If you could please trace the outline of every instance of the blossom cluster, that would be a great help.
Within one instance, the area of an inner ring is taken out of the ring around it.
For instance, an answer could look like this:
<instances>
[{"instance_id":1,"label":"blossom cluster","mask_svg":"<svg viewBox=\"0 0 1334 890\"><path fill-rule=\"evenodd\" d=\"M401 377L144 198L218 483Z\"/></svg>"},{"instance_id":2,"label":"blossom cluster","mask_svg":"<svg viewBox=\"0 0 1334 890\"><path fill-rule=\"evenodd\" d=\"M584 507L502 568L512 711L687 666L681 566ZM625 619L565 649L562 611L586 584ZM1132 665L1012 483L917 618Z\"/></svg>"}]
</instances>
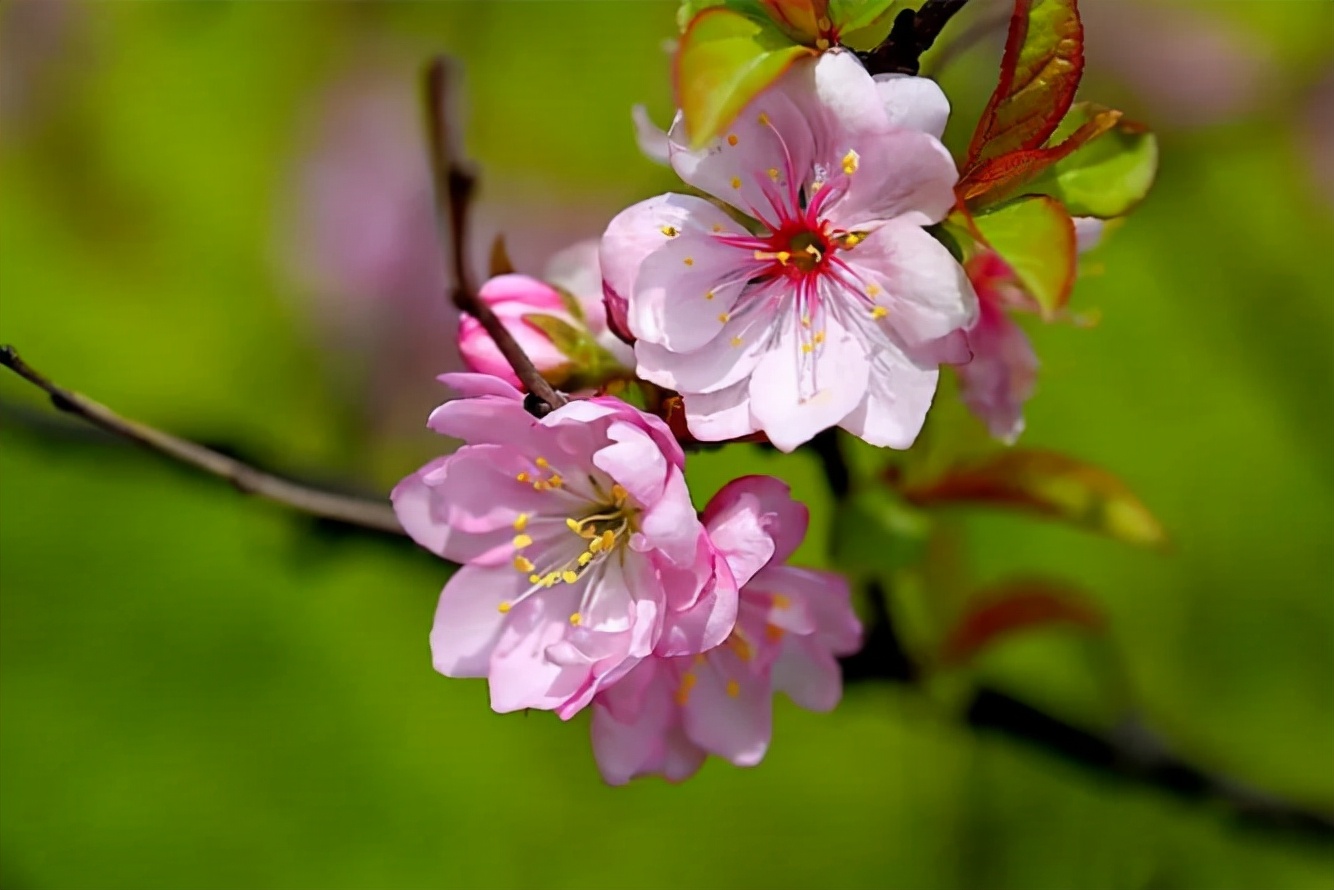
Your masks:
<instances>
[{"instance_id":1,"label":"blossom cluster","mask_svg":"<svg viewBox=\"0 0 1334 890\"><path fill-rule=\"evenodd\" d=\"M565 720L590 709L594 757L605 780L616 785L648 773L682 781L712 754L744 767L757 764L768 749L775 691L812 711L830 710L842 696L839 658L857 652L863 636L846 577L788 564L807 533L808 512L776 477L747 476L731 481L697 512L687 485L684 445L746 441L792 452L834 427L881 448L908 449L920 435L944 365L957 367L962 398L996 438L1011 442L1023 428L1022 406L1031 394L1038 360L1010 311L1056 312L1069 292L1076 249L1100 235L1099 219L1071 219L1087 203L1109 218L1136 200L1128 186L1114 208L1103 195L1081 202L1077 179L1064 189L1056 163L1120 122L1119 111L1071 105L1077 79L1045 87L1051 108L1012 110L1020 54L1011 56L961 166L942 143L950 103L935 81L905 74L874 74L839 41L842 25L824 15L778 19L794 62L700 132L698 108L716 100L708 91L689 90L669 130L658 130L637 110L638 142L648 157L670 166L689 190L651 197L616 214L598 242L578 244L556 258L544 279L509 272L492 277L477 294L532 365L512 366L479 319L461 317L458 351L473 372L441 377L457 394L431 414L429 428L464 444L401 481L391 497L402 526L420 545L461 566L442 590L430 639L436 669L447 676L487 678L494 711L550 710ZM1017 247L1006 240L1016 215L1061 248L1041 257L1055 275L1033 275L1040 238ZM523 391L525 369L571 391L536 411ZM1039 34L1034 54L1068 46ZM1018 3L1011 41L1028 34ZM696 20L738 14L709 7ZM1069 110L1070 133L1054 136Z\"/></svg>"}]
</instances>

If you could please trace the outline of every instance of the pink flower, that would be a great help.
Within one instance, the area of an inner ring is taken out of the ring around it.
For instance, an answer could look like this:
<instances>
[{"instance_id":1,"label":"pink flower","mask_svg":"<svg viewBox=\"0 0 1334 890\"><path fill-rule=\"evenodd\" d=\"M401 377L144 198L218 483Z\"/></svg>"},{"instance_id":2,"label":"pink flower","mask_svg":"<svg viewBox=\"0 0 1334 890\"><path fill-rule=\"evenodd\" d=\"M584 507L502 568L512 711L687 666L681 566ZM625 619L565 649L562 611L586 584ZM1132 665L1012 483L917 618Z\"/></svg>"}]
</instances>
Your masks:
<instances>
[{"instance_id":1,"label":"pink flower","mask_svg":"<svg viewBox=\"0 0 1334 890\"><path fill-rule=\"evenodd\" d=\"M631 366L634 360L628 347L608 330L601 294L601 280L597 256L597 241L583 241L553 256L547 268L548 283L526 275L506 274L489 279L479 290L478 297L490 306L542 375L559 386L573 373L596 370L579 364L599 364L599 369ZM459 320L459 351L469 369L499 377L517 388L522 385L501 352L478 320L464 313ZM544 318L567 327L571 333L587 338L586 348L578 356L564 352L532 317ZM562 288L574 300L569 305L556 286Z\"/></svg>"},{"instance_id":2,"label":"pink flower","mask_svg":"<svg viewBox=\"0 0 1334 890\"><path fill-rule=\"evenodd\" d=\"M972 413L984 422L993 438L1013 445L1025 427L1023 408L1034 392L1039 362L1026 332L1008 316L1008 311L1036 311L1036 303L1022 288L1009 265L993 251L985 251L971 258L966 268L979 298L980 312L976 323L966 334L972 360L958 367L962 398ZM1104 224L1102 220L1080 216L1074 220L1079 253L1094 249L1101 239Z\"/></svg>"},{"instance_id":3,"label":"pink flower","mask_svg":"<svg viewBox=\"0 0 1334 890\"><path fill-rule=\"evenodd\" d=\"M762 430L779 449L790 451L821 430L838 424L873 444L904 448L914 441L933 397L938 376L939 340L974 322L977 301L961 267L922 227L940 220L951 209L957 170L938 138L949 111L945 96L933 82L920 78L868 75L850 52L828 52L810 64L800 64L749 105L726 134L699 152L682 144L680 117L671 132L670 161L683 180L755 220L749 228L706 199L666 194L628 208L613 220L603 238L601 255L608 312L637 338L635 350L640 376L682 393L689 429L701 440L726 440Z\"/></svg>"},{"instance_id":4,"label":"pink flower","mask_svg":"<svg viewBox=\"0 0 1334 890\"><path fill-rule=\"evenodd\" d=\"M723 641L736 621L737 587L728 564L711 543L693 509L683 477L684 454L662 422L610 397L573 401L539 420L524 412L521 393L499 378L478 374L450 374L440 378L465 396L440 406L430 417L430 428L467 443L454 454L434 460L396 486L391 498L402 526L421 546L462 565L441 593L430 641L436 669L450 677L488 677L494 710L549 709L567 719L651 652L680 656L705 650Z\"/></svg>"},{"instance_id":5,"label":"pink flower","mask_svg":"<svg viewBox=\"0 0 1334 890\"><path fill-rule=\"evenodd\" d=\"M772 692L783 691L801 707L816 711L832 710L841 697L841 675L835 656L853 653L861 644L861 627L851 608L847 581L838 575L782 565L806 534L807 509L790 498L787 487L772 477L752 476L733 481L712 500L704 515L709 534L724 551L742 587L736 627L721 646L692 657L653 657L640 662L616 685L599 693L594 701L592 736L595 756L605 781L620 785L637 776L658 773L675 782L693 775L710 752L740 766L754 766L765 756L771 732Z\"/></svg>"}]
</instances>

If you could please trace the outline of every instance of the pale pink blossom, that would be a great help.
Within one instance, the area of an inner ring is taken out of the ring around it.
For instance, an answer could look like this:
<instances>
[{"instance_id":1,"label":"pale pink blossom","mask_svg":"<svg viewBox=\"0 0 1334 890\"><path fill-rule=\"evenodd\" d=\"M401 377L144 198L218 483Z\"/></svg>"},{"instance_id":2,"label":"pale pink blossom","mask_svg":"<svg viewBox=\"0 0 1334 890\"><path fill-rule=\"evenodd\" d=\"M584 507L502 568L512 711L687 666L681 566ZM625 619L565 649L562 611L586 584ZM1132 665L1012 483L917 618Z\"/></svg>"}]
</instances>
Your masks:
<instances>
[{"instance_id":1,"label":"pale pink blossom","mask_svg":"<svg viewBox=\"0 0 1334 890\"><path fill-rule=\"evenodd\" d=\"M905 448L915 439L935 392L942 339L973 323L977 301L961 267L923 227L942 219L952 206L956 167L939 139L949 108L940 88L926 79L898 76L871 77L850 52L831 52L793 69L745 108L726 133L700 151L684 145L679 115L670 137L670 163L684 181L753 220L744 225L706 199L669 193L635 205L615 217L604 236L601 255L608 314L633 334L640 376L682 394L689 430L702 440L726 440L761 431L781 450L792 450L824 428L839 425L873 444Z\"/></svg>"},{"instance_id":2,"label":"pale pink blossom","mask_svg":"<svg viewBox=\"0 0 1334 890\"><path fill-rule=\"evenodd\" d=\"M541 319L551 319L588 340L599 364L607 369L632 367L634 358L630 348L608 329L601 293L601 278L598 262L598 242L592 239L577 243L553 256L548 264L545 281L530 276L511 273L493 277L479 289L478 298L488 304L540 373L558 386L573 373L594 370L577 366L578 356L567 355L540 326ZM477 319L465 313L460 315L458 337L460 355L470 370L497 376L517 387L523 386L502 353ZM588 362L594 356L582 356Z\"/></svg>"},{"instance_id":3,"label":"pale pink blossom","mask_svg":"<svg viewBox=\"0 0 1334 890\"><path fill-rule=\"evenodd\" d=\"M466 442L456 453L433 461L397 485L391 497L402 527L424 548L463 565L443 588L430 640L436 669L450 677L488 677L494 710L548 709L567 719L649 653L688 656L724 641L736 621L737 587L728 564L714 548L692 506L682 473L684 455L664 423L613 398L576 399L539 420L525 412L521 394L502 379L483 374L451 374L440 378L464 397L443 404L430 417L431 429Z\"/></svg>"},{"instance_id":4,"label":"pale pink blossom","mask_svg":"<svg viewBox=\"0 0 1334 890\"><path fill-rule=\"evenodd\" d=\"M993 251L985 250L969 260L966 268L979 298L980 310L977 322L965 333L972 360L958 367L961 397L972 413L984 423L993 437L1008 444L1016 442L1025 427L1023 408L1035 390L1039 361L1026 333L1009 315L1010 311L1036 311L1037 304L1022 288L1009 265ZM1101 240L1105 224L1103 220L1078 216L1074 220L1077 250L1081 253L1095 248Z\"/></svg>"},{"instance_id":5,"label":"pale pink blossom","mask_svg":"<svg viewBox=\"0 0 1334 890\"><path fill-rule=\"evenodd\" d=\"M772 693L782 691L801 707L815 711L830 711L841 699L841 676L836 656L854 653L861 643L861 626L851 608L847 580L835 574L783 565L806 534L807 509L790 498L787 487L772 477L752 476L730 482L710 503L703 516L711 538L724 552L742 588L737 625L722 645L694 657L653 657L640 662L614 686L598 694L593 703L592 740L599 768L606 782L620 785L639 775L660 774L675 782L691 776L710 753L741 766L754 766L764 757L770 740Z\"/></svg>"}]
</instances>

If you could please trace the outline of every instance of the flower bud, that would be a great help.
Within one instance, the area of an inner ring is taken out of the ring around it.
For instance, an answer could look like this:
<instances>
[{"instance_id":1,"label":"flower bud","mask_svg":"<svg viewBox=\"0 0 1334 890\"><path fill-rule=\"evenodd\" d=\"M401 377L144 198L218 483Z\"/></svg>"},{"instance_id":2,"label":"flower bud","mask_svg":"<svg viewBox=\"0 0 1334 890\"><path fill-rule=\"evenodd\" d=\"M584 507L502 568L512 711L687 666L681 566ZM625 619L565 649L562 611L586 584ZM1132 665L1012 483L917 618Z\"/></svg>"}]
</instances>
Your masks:
<instances>
[{"instance_id":1,"label":"flower bud","mask_svg":"<svg viewBox=\"0 0 1334 890\"><path fill-rule=\"evenodd\" d=\"M545 318L576 331L582 330L584 326L570 314L559 291L545 282L522 274L505 274L490 279L479 290L478 297L489 306L541 374L557 384L570 374L572 361L556 344L540 319ZM459 326L459 351L465 363L471 370L501 378L516 386L522 386L510 365L479 321L470 315L462 314Z\"/></svg>"}]
</instances>

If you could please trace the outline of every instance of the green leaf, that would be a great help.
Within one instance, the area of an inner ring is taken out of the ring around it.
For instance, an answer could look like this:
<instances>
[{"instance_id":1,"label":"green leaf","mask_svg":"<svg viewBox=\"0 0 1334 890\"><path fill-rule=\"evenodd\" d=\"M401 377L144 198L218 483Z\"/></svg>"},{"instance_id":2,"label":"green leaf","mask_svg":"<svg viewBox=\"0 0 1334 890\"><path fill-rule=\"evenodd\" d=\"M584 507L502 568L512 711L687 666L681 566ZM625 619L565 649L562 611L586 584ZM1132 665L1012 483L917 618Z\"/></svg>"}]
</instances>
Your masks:
<instances>
[{"instance_id":1,"label":"green leaf","mask_svg":"<svg viewBox=\"0 0 1334 890\"><path fill-rule=\"evenodd\" d=\"M829 0L829 14L840 44L862 52L867 52L877 47L888 35L899 12L908 7L906 0Z\"/></svg>"},{"instance_id":2,"label":"green leaf","mask_svg":"<svg viewBox=\"0 0 1334 890\"><path fill-rule=\"evenodd\" d=\"M1074 284L1077 268L1077 243L1072 219L1058 201L1047 196L1031 196L1012 201L994 210L974 216L972 223L981 240L1009 264L1024 289L1033 297L1044 316L1049 318L1066 303Z\"/></svg>"},{"instance_id":3,"label":"green leaf","mask_svg":"<svg viewBox=\"0 0 1334 890\"><path fill-rule=\"evenodd\" d=\"M1155 179L1158 161L1158 147L1155 135L1136 123L1120 120L1116 126L1092 139L1044 171L1025 191L1049 195L1061 201L1072 215L1107 219L1125 215L1144 199ZM1081 119L1089 114L1083 102L1075 106L1057 131L1054 138L1058 138L1078 127Z\"/></svg>"},{"instance_id":4,"label":"green leaf","mask_svg":"<svg viewBox=\"0 0 1334 890\"><path fill-rule=\"evenodd\" d=\"M1031 512L1073 524L1129 543L1148 546L1165 546L1168 537L1160 523L1124 482L1102 469L1056 452L1022 449L1004 451L974 464L953 468L932 482L905 489L902 494L911 502L922 507L946 504L985 504Z\"/></svg>"},{"instance_id":5,"label":"green leaf","mask_svg":"<svg viewBox=\"0 0 1334 890\"><path fill-rule=\"evenodd\" d=\"M946 665L958 665L968 661L990 646L1014 634L1061 626L1078 628L1096 634L1105 633L1107 618L1081 591L1071 585L1045 579L1015 579L981 591L972 597L940 648L940 662Z\"/></svg>"},{"instance_id":6,"label":"green leaf","mask_svg":"<svg viewBox=\"0 0 1334 890\"><path fill-rule=\"evenodd\" d=\"M753 98L774 82L799 58L813 54L814 50L794 44L774 25L760 23L730 9L714 7L703 11L692 20L681 39L675 66L676 90L687 134L693 147L701 147L719 134Z\"/></svg>"},{"instance_id":7,"label":"green leaf","mask_svg":"<svg viewBox=\"0 0 1334 890\"><path fill-rule=\"evenodd\" d=\"M695 17L704 10L719 7L726 7L758 21L766 19L768 15L761 0L684 0L678 10L677 15L677 24L680 31L684 32Z\"/></svg>"},{"instance_id":8,"label":"green leaf","mask_svg":"<svg viewBox=\"0 0 1334 890\"><path fill-rule=\"evenodd\" d=\"M1083 32L1075 0L1015 0L997 87L988 101L968 148L965 171L1008 152L1038 148L1054 132L1070 107L1081 77L1083 68Z\"/></svg>"}]
</instances>

